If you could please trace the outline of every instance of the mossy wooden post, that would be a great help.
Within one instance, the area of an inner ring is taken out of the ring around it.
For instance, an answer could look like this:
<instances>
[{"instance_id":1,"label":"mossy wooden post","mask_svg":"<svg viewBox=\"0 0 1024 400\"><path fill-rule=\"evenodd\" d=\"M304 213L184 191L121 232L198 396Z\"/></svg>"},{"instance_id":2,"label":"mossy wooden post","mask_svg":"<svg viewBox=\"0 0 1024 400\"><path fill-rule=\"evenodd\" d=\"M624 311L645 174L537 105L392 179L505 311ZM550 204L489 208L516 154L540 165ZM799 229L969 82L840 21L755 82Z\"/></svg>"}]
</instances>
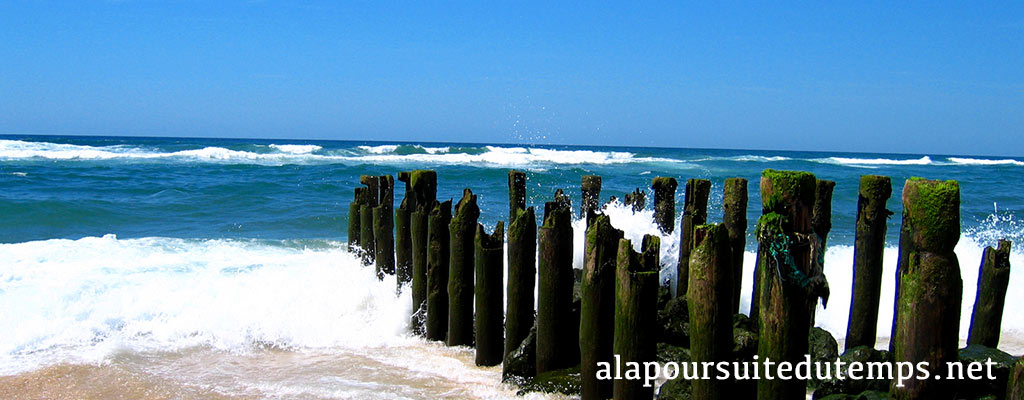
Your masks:
<instances>
[{"instance_id":1,"label":"mossy wooden post","mask_svg":"<svg viewBox=\"0 0 1024 400\"><path fill-rule=\"evenodd\" d=\"M645 235L642 246L643 252L639 254L633 251L631 242L626 239L620 239L617 253L613 353L619 356L621 365L631 362L642 363L656 361L656 341L657 295L659 288L659 263L660 237ZM644 379L615 379L613 383L613 399L649 399L653 397L653 387L644 387Z\"/></svg>"},{"instance_id":2,"label":"mossy wooden post","mask_svg":"<svg viewBox=\"0 0 1024 400\"><path fill-rule=\"evenodd\" d=\"M426 317L425 330L427 340L445 341L448 327L448 295L447 291L450 256L450 239L449 226L452 216L451 211L452 201L448 200L442 203L436 203L428 218L427 277Z\"/></svg>"},{"instance_id":3,"label":"mossy wooden post","mask_svg":"<svg viewBox=\"0 0 1024 400\"><path fill-rule=\"evenodd\" d=\"M1024 357L1017 359L1009 373L1005 400L1024 400Z\"/></svg>"},{"instance_id":4,"label":"mossy wooden post","mask_svg":"<svg viewBox=\"0 0 1024 400\"><path fill-rule=\"evenodd\" d=\"M723 225L703 225L694 228L694 248L690 255L689 289L687 293L690 327L690 350L691 360L696 363L730 361L732 357L733 341L732 308L734 279L730 257L730 247L728 229ZM728 390L732 383L716 379L705 379L692 380L692 397L699 399L729 399L734 398Z\"/></svg>"},{"instance_id":5,"label":"mossy wooden post","mask_svg":"<svg viewBox=\"0 0 1024 400\"><path fill-rule=\"evenodd\" d=\"M729 240L732 277L734 281L733 290L733 305L732 310L733 314L739 313L743 274L743 262L746 243L746 233L748 226L747 216L748 196L747 188L748 180L743 178L730 178L725 180L723 200L724 225L728 232Z\"/></svg>"},{"instance_id":6,"label":"mossy wooden post","mask_svg":"<svg viewBox=\"0 0 1024 400\"><path fill-rule=\"evenodd\" d=\"M1011 242L1007 240L999 240L997 248L987 247L984 251L979 272L977 294L974 305L967 345L978 344L992 348L998 347L1005 300L1010 272L1010 260Z\"/></svg>"},{"instance_id":7,"label":"mossy wooden post","mask_svg":"<svg viewBox=\"0 0 1024 400\"><path fill-rule=\"evenodd\" d=\"M585 218L586 222L586 226L590 226L599 210L600 205L599 201L602 182L602 177L595 175L584 175L581 184L582 197L580 215L581 218Z\"/></svg>"},{"instance_id":8,"label":"mossy wooden post","mask_svg":"<svg viewBox=\"0 0 1024 400\"><path fill-rule=\"evenodd\" d=\"M821 239L823 245L827 242L827 238L832 226L831 220L832 208L832 197L835 185L835 181L817 179L815 189L815 200L812 215L812 229Z\"/></svg>"},{"instance_id":9,"label":"mossy wooden post","mask_svg":"<svg viewBox=\"0 0 1024 400\"><path fill-rule=\"evenodd\" d=\"M904 210L900 238L900 255L897 265L897 282L898 288L894 323L893 354L894 362L927 363L926 370L933 376L947 376L947 363L958 360L958 336L962 295L962 282L958 260L953 250L960 237L960 191L957 181L939 181L911 178L906 181L902 196ZM892 383L889 396L894 400L915 399L952 399L956 392L951 386L954 380L916 379L916 374L899 387Z\"/></svg>"},{"instance_id":10,"label":"mossy wooden post","mask_svg":"<svg viewBox=\"0 0 1024 400\"><path fill-rule=\"evenodd\" d=\"M671 234L674 228L675 206L675 191L677 187L677 182L675 178L667 177L657 177L652 179L652 188L654 192L654 220L663 234Z\"/></svg>"},{"instance_id":11,"label":"mossy wooden post","mask_svg":"<svg viewBox=\"0 0 1024 400\"><path fill-rule=\"evenodd\" d=\"M635 213L640 211L644 209L645 205L646 195L640 188L636 188L632 193L626 193L624 200L624 206L630 206L632 211Z\"/></svg>"},{"instance_id":12,"label":"mossy wooden post","mask_svg":"<svg viewBox=\"0 0 1024 400\"><path fill-rule=\"evenodd\" d=\"M468 187L464 191L462 199L455 205L450 225L450 255L448 281L449 306L447 339L445 343L449 346L472 345L474 339L473 335L474 321L473 316L474 298L474 244L476 227L480 211L477 205L477 198Z\"/></svg>"},{"instance_id":13,"label":"mossy wooden post","mask_svg":"<svg viewBox=\"0 0 1024 400\"><path fill-rule=\"evenodd\" d=\"M694 227L705 224L707 220L707 205L711 187L711 181L702 179L688 179L685 186L684 205L684 212L681 223L679 254L676 271L677 279L676 296L686 296L688 284L689 263L690 253L695 244L693 237Z\"/></svg>"},{"instance_id":14,"label":"mossy wooden post","mask_svg":"<svg viewBox=\"0 0 1024 400\"><path fill-rule=\"evenodd\" d=\"M860 178L857 211L854 254L852 293L845 348L848 350L858 346L874 347L876 338L886 232L888 217L893 213L886 208L886 203L892 194L891 179L885 176L865 175Z\"/></svg>"},{"instance_id":15,"label":"mossy wooden post","mask_svg":"<svg viewBox=\"0 0 1024 400\"><path fill-rule=\"evenodd\" d=\"M377 206L379 193L378 184L378 176L362 175L359 182L367 187L363 191L363 200L360 205L360 242L362 249L362 257L365 265L369 265L373 263L375 258L375 244L373 224L373 208Z\"/></svg>"},{"instance_id":16,"label":"mossy wooden post","mask_svg":"<svg viewBox=\"0 0 1024 400\"><path fill-rule=\"evenodd\" d=\"M414 208L414 204L409 203L416 203L412 198L411 186L409 182L410 172L398 172L398 181L405 183L405 189L403 199L394 214L395 235L394 239L395 253L395 269L396 281L399 291L412 280L412 254L411 231L411 213ZM415 305L413 309L415 312Z\"/></svg>"},{"instance_id":17,"label":"mossy wooden post","mask_svg":"<svg viewBox=\"0 0 1024 400\"><path fill-rule=\"evenodd\" d=\"M814 203L816 178L808 172L764 170L760 183L763 214L759 220L756 228L760 253L758 271L760 281L759 298L759 330L758 353L759 359L780 362L786 361L796 365L808 351L808 330L811 326L810 315L814 302L798 284L792 281L792 267L804 274L810 270L811 252L808 245L796 245L807 241L806 237L813 234L811 227L812 208ZM776 379L760 379L757 383L757 399L762 400L787 400L804 398L806 394L806 381L798 379L784 380L778 379L777 364L770 368L761 368L766 374L770 373ZM779 265L778 256L772 252L784 252L791 256L794 265Z\"/></svg>"},{"instance_id":18,"label":"mossy wooden post","mask_svg":"<svg viewBox=\"0 0 1024 400\"><path fill-rule=\"evenodd\" d=\"M436 204L436 191L437 183L435 171L425 170L414 170L410 174L411 197L406 198L412 200L408 206L413 210L410 216L412 259L412 291L413 311L412 326L415 333L422 333L426 310L427 286L427 259L429 215Z\"/></svg>"},{"instance_id":19,"label":"mossy wooden post","mask_svg":"<svg viewBox=\"0 0 1024 400\"><path fill-rule=\"evenodd\" d=\"M534 323L534 289L536 281L536 251L537 229L533 206L526 210L526 175L520 171L508 171L509 206L508 257L507 299L504 352L506 355L516 350L529 333Z\"/></svg>"},{"instance_id":20,"label":"mossy wooden post","mask_svg":"<svg viewBox=\"0 0 1024 400\"><path fill-rule=\"evenodd\" d=\"M616 267L619 241L625 235L622 231L612 227L609 217L605 215L598 215L587 229L581 287L581 307L579 341L581 356L582 399L606 399L612 396L612 380L597 380L598 362L613 362L613 346L614 332Z\"/></svg>"},{"instance_id":21,"label":"mossy wooden post","mask_svg":"<svg viewBox=\"0 0 1024 400\"><path fill-rule=\"evenodd\" d=\"M503 326L504 316L503 292L504 276L504 222L498 221L493 234L489 235L485 232L483 225L477 225L475 240L475 307L476 313L475 320L476 366L492 366L501 364L504 356Z\"/></svg>"},{"instance_id":22,"label":"mossy wooden post","mask_svg":"<svg viewBox=\"0 0 1024 400\"><path fill-rule=\"evenodd\" d=\"M373 228L375 244L375 259L377 276L380 280L386 275L395 275L394 230L394 178L390 175L381 175L379 179L380 201L379 205L373 208Z\"/></svg>"},{"instance_id":23,"label":"mossy wooden post","mask_svg":"<svg viewBox=\"0 0 1024 400\"><path fill-rule=\"evenodd\" d=\"M348 222L348 242L347 240L349 252L354 252L361 247L360 237L361 233L360 223L361 218L360 213L361 204L364 194L365 188L359 187L354 189L354 197L353 201L349 203Z\"/></svg>"},{"instance_id":24,"label":"mossy wooden post","mask_svg":"<svg viewBox=\"0 0 1024 400\"><path fill-rule=\"evenodd\" d=\"M546 203L544 221L538 232L539 242L538 263L539 281L537 321L536 373L540 374L545 372L574 366L579 360L578 336L576 336L572 318L574 277L572 264L573 260L573 230L571 224L572 212L570 206L559 190L554 201Z\"/></svg>"}]
</instances>

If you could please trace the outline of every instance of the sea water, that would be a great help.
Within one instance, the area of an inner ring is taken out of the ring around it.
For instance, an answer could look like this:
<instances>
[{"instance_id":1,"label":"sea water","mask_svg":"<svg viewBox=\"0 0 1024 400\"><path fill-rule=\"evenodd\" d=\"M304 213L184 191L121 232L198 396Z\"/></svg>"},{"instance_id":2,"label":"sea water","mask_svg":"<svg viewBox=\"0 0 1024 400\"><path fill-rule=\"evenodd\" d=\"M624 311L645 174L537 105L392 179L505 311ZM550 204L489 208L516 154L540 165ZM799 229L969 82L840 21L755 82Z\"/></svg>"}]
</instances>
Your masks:
<instances>
[{"instance_id":1,"label":"sea water","mask_svg":"<svg viewBox=\"0 0 1024 400\"><path fill-rule=\"evenodd\" d=\"M580 177L591 173L603 176L602 203L638 188L648 192L648 208L635 214L616 200L603 210L637 247L644 234L659 232L652 220L650 179L668 175L681 181L675 198L678 227L685 178L711 179L708 222L720 222L723 179L741 176L750 180L747 241L741 309L748 311L755 244L751 229L761 211L757 182L764 168L808 171L836 182L825 269L832 293L827 307L818 309L816 324L843 341L849 309L858 179L863 173L892 176L894 193L887 206L896 214L889 220L877 346L884 349L891 327L902 184L906 178L957 179L961 186L961 237L956 249L964 285L960 337L966 338L983 247L1005 238L1015 241L1010 264L1024 266L1021 248L1024 169L1022 158L927 154L885 154L488 144L84 137L6 137L0 141L0 340L0 397L18 393L50 398L109 397L113 394L138 398L511 398L516 389L500 383L500 367L475 368L471 349L447 347L409 335L410 291L397 292L393 276L381 281L346 250L347 208L360 176L427 168L438 170L438 199L458 198L467 186L479 196L480 222L489 228L507 217L507 170L518 169L527 172L528 206L542 207L559 187L571 196L578 217ZM1024 319L1011 310L1004 315L1001 348L1015 355L1024 354ZM679 232L662 238L662 280L673 282ZM1024 273L1011 272L1007 304L1024 302ZM582 268L583 221L574 221L575 267ZM403 185L396 181L396 203L402 199Z\"/></svg>"}]
</instances>

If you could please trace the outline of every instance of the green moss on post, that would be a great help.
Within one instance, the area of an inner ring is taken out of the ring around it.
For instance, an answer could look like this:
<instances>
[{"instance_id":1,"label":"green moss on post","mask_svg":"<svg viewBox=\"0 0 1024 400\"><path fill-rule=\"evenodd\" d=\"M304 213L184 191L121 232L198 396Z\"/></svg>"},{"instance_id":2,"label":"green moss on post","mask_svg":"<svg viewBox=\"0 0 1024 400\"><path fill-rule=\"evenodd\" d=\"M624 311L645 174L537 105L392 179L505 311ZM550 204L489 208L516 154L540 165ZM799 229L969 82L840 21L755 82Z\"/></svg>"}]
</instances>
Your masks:
<instances>
[{"instance_id":1,"label":"green moss on post","mask_svg":"<svg viewBox=\"0 0 1024 400\"><path fill-rule=\"evenodd\" d=\"M646 235L642 247L644 252L640 254L633 251L631 242L626 239L620 239L617 254L613 350L614 354L619 355L621 365L631 362L642 363L656 361L656 340L657 298L659 287L659 262L658 258L660 241L658 237ZM643 387L643 380L615 379L613 383L613 394L615 399L648 399L653 397L653 387Z\"/></svg>"},{"instance_id":2,"label":"green moss on post","mask_svg":"<svg viewBox=\"0 0 1024 400\"><path fill-rule=\"evenodd\" d=\"M452 219L449 225L451 250L449 263L448 286L449 305L448 328L446 343L449 346L472 345L474 339L473 335L474 258L474 248L475 232L480 211L477 205L477 198L468 187L464 192L463 196L454 208Z\"/></svg>"},{"instance_id":3,"label":"green moss on post","mask_svg":"<svg viewBox=\"0 0 1024 400\"><path fill-rule=\"evenodd\" d=\"M1017 360L1009 374L1005 400L1024 400L1024 357Z\"/></svg>"},{"instance_id":4,"label":"green moss on post","mask_svg":"<svg viewBox=\"0 0 1024 400\"><path fill-rule=\"evenodd\" d=\"M640 188L636 188L632 193L626 193L624 200L624 206L630 206L632 211L635 213L640 211L644 209L645 205L646 195Z\"/></svg>"},{"instance_id":5,"label":"green moss on post","mask_svg":"<svg viewBox=\"0 0 1024 400\"><path fill-rule=\"evenodd\" d=\"M395 275L394 210L394 178L390 175L382 175L378 179L380 194L380 204L373 208L373 226L375 245L375 259L376 271L379 279L383 279L384 275Z\"/></svg>"},{"instance_id":6,"label":"green moss on post","mask_svg":"<svg viewBox=\"0 0 1024 400\"><path fill-rule=\"evenodd\" d=\"M654 192L654 220L664 234L671 234L674 228L675 206L675 191L677 187L677 182L675 178L667 177L657 177L652 179L652 188Z\"/></svg>"},{"instance_id":7,"label":"green moss on post","mask_svg":"<svg viewBox=\"0 0 1024 400\"><path fill-rule=\"evenodd\" d=\"M897 292L892 347L895 362L928 363L926 367L931 376L947 376L947 363L958 359L958 338L962 285L958 260L953 250L960 236L960 205L959 184L954 181L932 181L912 177L905 184L902 196L904 210L900 238L900 255L897 264ZM956 392L952 387L952 380L920 379L915 376L904 382L904 387L891 386L890 395L893 400L914 399L952 399Z\"/></svg>"},{"instance_id":8,"label":"green moss on post","mask_svg":"<svg viewBox=\"0 0 1024 400\"><path fill-rule=\"evenodd\" d=\"M503 302L504 260L504 223L499 220L493 234L489 235L485 232L484 227L478 223L475 238L475 307L476 313L475 320L476 366L492 366L501 364L504 356L503 345L503 334L504 306Z\"/></svg>"},{"instance_id":9,"label":"green moss on post","mask_svg":"<svg viewBox=\"0 0 1024 400\"><path fill-rule=\"evenodd\" d=\"M693 237L694 227L705 224L707 220L707 205L711 187L711 181L702 179L688 179L685 186L684 211L681 223L679 254L676 271L677 283L676 296L686 296L688 284L689 262L689 255L695 244Z\"/></svg>"},{"instance_id":10,"label":"green moss on post","mask_svg":"<svg viewBox=\"0 0 1024 400\"><path fill-rule=\"evenodd\" d=\"M724 225L728 231L730 248L730 261L732 269L734 283L733 290L733 314L739 313L743 274L743 262L746 243L746 233L748 226L747 216L748 196L747 188L748 182L745 178L730 178L725 180L723 200Z\"/></svg>"},{"instance_id":11,"label":"green moss on post","mask_svg":"<svg viewBox=\"0 0 1024 400\"><path fill-rule=\"evenodd\" d=\"M997 348L999 342L1005 299L1010 271L1010 260L1011 242L1007 240L999 240L997 249L988 246L984 251L979 272L977 294L974 305L967 345L978 344L992 348Z\"/></svg>"},{"instance_id":12,"label":"green moss on post","mask_svg":"<svg viewBox=\"0 0 1024 400\"><path fill-rule=\"evenodd\" d=\"M795 364L802 360L808 349L808 330L811 326L811 315L816 299L811 297L798 285L791 281L792 268L804 274L810 272L811 256L810 246L805 243L813 233L811 227L811 215L814 202L816 178L808 172L764 170L760 184L763 214L755 229L759 242L759 259L758 274L760 283L758 307L759 329L758 354L760 360L785 361ZM777 379L760 379L757 383L757 399L762 400L786 400L806 397L806 381L797 379L787 380L778 379L777 364L765 370ZM793 265L780 265L777 261L777 251L787 252L792 258Z\"/></svg>"},{"instance_id":13,"label":"green moss on post","mask_svg":"<svg viewBox=\"0 0 1024 400\"><path fill-rule=\"evenodd\" d=\"M855 239L852 293L845 348L848 350L858 346L875 347L882 277L883 259L888 218L893 213L886 208L886 202L890 198L892 190L890 178L885 176L865 175L860 178Z\"/></svg>"},{"instance_id":14,"label":"green moss on post","mask_svg":"<svg viewBox=\"0 0 1024 400\"><path fill-rule=\"evenodd\" d=\"M448 325L448 274L450 259L450 238L449 225L452 218L451 212L452 202L449 200L442 203L436 203L428 217L428 225L427 270L426 317L425 330L427 340L445 341Z\"/></svg>"},{"instance_id":15,"label":"green moss on post","mask_svg":"<svg viewBox=\"0 0 1024 400\"><path fill-rule=\"evenodd\" d=\"M540 374L549 371L567 368L576 365L579 361L578 337L573 326L572 312L574 278L573 273L573 229L571 225L572 212L570 206L559 190L553 202L546 203L544 222L539 229L539 252L538 256L539 286L538 296L536 373Z\"/></svg>"},{"instance_id":16,"label":"green moss on post","mask_svg":"<svg viewBox=\"0 0 1024 400\"><path fill-rule=\"evenodd\" d=\"M508 238L508 260L507 303L505 330L505 340L504 351L506 355L516 350L528 335L534 323L534 291L537 273L536 265L537 233L536 219L533 207L529 207L523 212L518 212L509 227Z\"/></svg>"},{"instance_id":17,"label":"green moss on post","mask_svg":"<svg viewBox=\"0 0 1024 400\"><path fill-rule=\"evenodd\" d=\"M616 267L619 241L624 235L622 231L612 227L608 216L598 215L587 229L581 287L581 307L579 341L581 356L582 399L606 399L612 396L612 382L608 380L597 380L598 362L613 362L613 346L614 332Z\"/></svg>"},{"instance_id":18,"label":"green moss on post","mask_svg":"<svg viewBox=\"0 0 1024 400\"><path fill-rule=\"evenodd\" d=\"M580 217L586 219L586 226L590 226L600 208L599 200L602 183L602 177L595 175L586 175L582 177L581 187L582 195Z\"/></svg>"},{"instance_id":19,"label":"green moss on post","mask_svg":"<svg viewBox=\"0 0 1024 400\"><path fill-rule=\"evenodd\" d=\"M728 231L724 225L702 225L694 229L694 248L690 256L689 289L687 293L690 327L690 353L692 361L697 363L731 361L733 346L732 303L733 281ZM699 379L692 382L692 397L703 399L728 399L733 397L729 389L731 383L715 379Z\"/></svg>"}]
</instances>

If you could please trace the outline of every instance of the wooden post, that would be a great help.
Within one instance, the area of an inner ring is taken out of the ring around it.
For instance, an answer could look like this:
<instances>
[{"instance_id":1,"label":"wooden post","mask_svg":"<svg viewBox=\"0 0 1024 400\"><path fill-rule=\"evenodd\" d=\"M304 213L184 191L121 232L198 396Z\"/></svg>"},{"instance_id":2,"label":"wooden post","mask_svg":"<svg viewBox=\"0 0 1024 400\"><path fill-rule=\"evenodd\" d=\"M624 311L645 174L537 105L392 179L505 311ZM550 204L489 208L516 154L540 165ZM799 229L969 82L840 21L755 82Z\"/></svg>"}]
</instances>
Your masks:
<instances>
[{"instance_id":1,"label":"wooden post","mask_svg":"<svg viewBox=\"0 0 1024 400\"><path fill-rule=\"evenodd\" d=\"M612 227L609 217L605 215L597 215L591 225L587 228L581 288L581 307L579 341L581 357L582 399L606 399L612 396L612 380L597 380L598 362L613 362L613 344L614 334L616 265L619 241L625 235L622 231Z\"/></svg>"},{"instance_id":2,"label":"wooden post","mask_svg":"<svg viewBox=\"0 0 1024 400\"><path fill-rule=\"evenodd\" d=\"M1009 373L1006 395L1005 396L1005 400L1024 400L1024 357L1017 359Z\"/></svg>"},{"instance_id":3,"label":"wooden post","mask_svg":"<svg viewBox=\"0 0 1024 400\"><path fill-rule=\"evenodd\" d=\"M539 230L539 285L537 319L537 338L536 373L540 374L545 372L574 366L579 360L578 338L573 327L572 312L574 278L573 273L573 230L571 224L572 211L566 197L560 191L556 192L555 201L545 203L544 223Z\"/></svg>"},{"instance_id":4,"label":"wooden post","mask_svg":"<svg viewBox=\"0 0 1024 400\"><path fill-rule=\"evenodd\" d=\"M687 293L690 327L690 350L691 360L699 365L704 362L722 362L731 360L733 345L732 307L734 279L730 257L730 247L728 231L724 225L702 225L695 228L693 237L695 246L690 256L689 289ZM728 399L733 397L729 388L733 383L708 377L692 381L692 397L702 399Z\"/></svg>"},{"instance_id":5,"label":"wooden post","mask_svg":"<svg viewBox=\"0 0 1024 400\"><path fill-rule=\"evenodd\" d=\"M632 193L628 193L625 195L624 202L624 206L631 206L632 211L635 213L643 210L645 205L646 195L640 188L636 188Z\"/></svg>"},{"instance_id":6,"label":"wooden post","mask_svg":"<svg viewBox=\"0 0 1024 400\"><path fill-rule=\"evenodd\" d=\"M836 183L834 181L817 179L816 181L815 194L815 201L812 214L812 229L820 238L823 245L827 244L827 238L832 226L831 222L832 206L832 195Z\"/></svg>"},{"instance_id":7,"label":"wooden post","mask_svg":"<svg viewBox=\"0 0 1024 400\"><path fill-rule=\"evenodd\" d=\"M427 285L427 259L429 215L437 203L436 198L436 191L437 183L435 171L425 170L415 170L410 173L408 187L410 191L406 198L408 202L407 207L412 210L410 217L412 270L412 286L413 316L412 323L413 331L422 334L426 311Z\"/></svg>"},{"instance_id":8,"label":"wooden post","mask_svg":"<svg viewBox=\"0 0 1024 400\"><path fill-rule=\"evenodd\" d=\"M508 263L507 298L504 351L506 355L516 350L529 333L534 323L534 291L536 280L536 254L537 228L533 206L526 210L526 174L519 171L508 171L509 202Z\"/></svg>"},{"instance_id":9,"label":"wooden post","mask_svg":"<svg viewBox=\"0 0 1024 400\"><path fill-rule=\"evenodd\" d=\"M452 218L451 210L452 204L451 200L435 204L428 218L427 276L426 321L426 339L440 341L445 340L448 326L448 272L450 260L450 238L449 225Z\"/></svg>"},{"instance_id":10,"label":"wooden post","mask_svg":"<svg viewBox=\"0 0 1024 400\"><path fill-rule=\"evenodd\" d=\"M743 274L743 264L746 242L746 233L748 226L747 215L748 195L747 188L748 180L743 178L730 178L725 180L723 200L724 225L728 231L730 248L730 262L732 266L732 276L734 281L733 290L733 305L732 310L733 314L739 313Z\"/></svg>"},{"instance_id":11,"label":"wooden post","mask_svg":"<svg viewBox=\"0 0 1024 400\"><path fill-rule=\"evenodd\" d=\"M677 187L677 182L675 178L667 177L657 177L652 179L652 188L654 191L654 220L664 234L671 234L674 228L675 206L675 191Z\"/></svg>"},{"instance_id":12,"label":"wooden post","mask_svg":"<svg viewBox=\"0 0 1024 400\"><path fill-rule=\"evenodd\" d=\"M360 236L361 232L360 227L360 209L364 188L358 187L354 189L354 199L349 203L348 222L348 233L347 242L349 251L354 252L360 245Z\"/></svg>"},{"instance_id":13,"label":"wooden post","mask_svg":"<svg viewBox=\"0 0 1024 400\"><path fill-rule=\"evenodd\" d=\"M475 240L475 307L476 313L475 320L476 366L492 366L501 364L504 356L503 345L503 336L504 306L503 302L504 248L504 222L498 221L493 234L489 235L485 232L483 225L477 225Z\"/></svg>"},{"instance_id":14,"label":"wooden post","mask_svg":"<svg viewBox=\"0 0 1024 400\"><path fill-rule=\"evenodd\" d=\"M446 344L450 346L473 345L474 267L474 247L475 231L480 211L477 205L477 198L468 187L464 192L463 197L455 206L450 224L450 244L451 248L448 287L449 303L448 328Z\"/></svg>"},{"instance_id":15,"label":"wooden post","mask_svg":"<svg viewBox=\"0 0 1024 400\"><path fill-rule=\"evenodd\" d=\"M360 183L366 186L362 192L362 200L360 203L360 242L362 249L362 256L364 265L369 265L373 263L375 258L375 244L373 224L373 216L372 211L378 204L379 189L378 188L378 177L370 175L362 175L360 178Z\"/></svg>"},{"instance_id":16,"label":"wooden post","mask_svg":"<svg viewBox=\"0 0 1024 400\"><path fill-rule=\"evenodd\" d=\"M399 207L395 211L394 215L395 233L394 241L395 249L395 260L396 282L400 293L403 286L411 283L413 266L412 261L411 220L411 213L415 208L414 201L412 194L411 186L409 182L410 172L398 172L398 181L405 183L405 188L404 195ZM415 305L413 309L415 312Z\"/></svg>"},{"instance_id":17,"label":"wooden post","mask_svg":"<svg viewBox=\"0 0 1024 400\"><path fill-rule=\"evenodd\" d=\"M958 338L962 285L958 260L953 250L960 237L960 191L957 181L937 181L912 178L906 181L902 196L904 210L900 239L900 255L897 264L897 282L898 288L894 324L893 350L894 362L909 362L927 370L931 376L947 376L947 363L958 360ZM915 399L952 399L956 392L951 386L952 380L920 379L916 374L899 387L892 383L889 396L894 400ZM927 366L921 367L920 362L928 362Z\"/></svg>"},{"instance_id":18,"label":"wooden post","mask_svg":"<svg viewBox=\"0 0 1024 400\"><path fill-rule=\"evenodd\" d=\"M804 279L809 278L811 270L811 255L815 237L811 228L811 215L814 202L816 178L807 172L764 170L760 184L763 214L756 227L760 253L758 271L760 282L758 356L762 363L766 360L777 362L787 361L795 365L808 353L808 330L811 326L810 314L818 297L809 295L803 286ZM760 368L765 372L757 383L757 399L762 400L788 400L806 397L806 381L798 379L784 380L778 378L777 364ZM769 374L776 379L764 379Z\"/></svg>"},{"instance_id":19,"label":"wooden post","mask_svg":"<svg viewBox=\"0 0 1024 400\"><path fill-rule=\"evenodd\" d=\"M874 347L876 338L886 232L888 217L893 213L886 208L886 202L890 198L892 190L890 178L885 176L865 175L860 178L855 239L852 294L845 348L848 350L858 346Z\"/></svg>"},{"instance_id":20,"label":"wooden post","mask_svg":"<svg viewBox=\"0 0 1024 400\"><path fill-rule=\"evenodd\" d=\"M999 240L997 249L988 246L984 251L978 277L978 286L976 300L974 305L967 345L978 344L994 349L998 347L1005 300L1010 272L1010 262L1011 242L1007 240Z\"/></svg>"},{"instance_id":21,"label":"wooden post","mask_svg":"<svg viewBox=\"0 0 1024 400\"><path fill-rule=\"evenodd\" d=\"M380 204L372 210L375 247L375 259L377 276L380 280L386 275L395 275L394 232L394 178L390 175L383 175L378 178L380 194Z\"/></svg>"},{"instance_id":22,"label":"wooden post","mask_svg":"<svg viewBox=\"0 0 1024 400\"><path fill-rule=\"evenodd\" d=\"M707 220L707 204L712 182L702 179L688 179L685 186L684 211L681 224L679 255L676 271L677 279L677 285L676 296L686 296L688 284L689 263L690 253L695 244L693 237L693 231L694 227L705 224Z\"/></svg>"},{"instance_id":23,"label":"wooden post","mask_svg":"<svg viewBox=\"0 0 1024 400\"><path fill-rule=\"evenodd\" d=\"M633 362L640 363L656 361L656 343L657 295L659 288L659 263L660 237L645 234L642 246L643 251L641 255L633 251L631 241L620 238L617 255L613 352L620 357L621 366ZM644 387L644 380L615 379L613 383L613 399L648 399L653 397L653 387Z\"/></svg>"},{"instance_id":24,"label":"wooden post","mask_svg":"<svg viewBox=\"0 0 1024 400\"><path fill-rule=\"evenodd\" d=\"M582 200L581 204L580 217L586 219L586 226L590 226L599 210L600 205L599 200L602 182L602 177L595 175L586 175L582 177L581 189L582 191Z\"/></svg>"}]
</instances>

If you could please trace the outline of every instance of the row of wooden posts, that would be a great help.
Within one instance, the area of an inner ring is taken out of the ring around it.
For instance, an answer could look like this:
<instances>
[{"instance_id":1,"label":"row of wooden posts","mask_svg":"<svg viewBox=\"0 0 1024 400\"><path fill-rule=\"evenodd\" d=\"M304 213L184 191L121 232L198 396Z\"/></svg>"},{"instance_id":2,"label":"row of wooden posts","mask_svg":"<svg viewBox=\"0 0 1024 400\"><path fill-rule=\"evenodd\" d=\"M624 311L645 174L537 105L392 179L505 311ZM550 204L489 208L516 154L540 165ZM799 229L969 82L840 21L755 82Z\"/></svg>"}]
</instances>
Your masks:
<instances>
[{"instance_id":1,"label":"row of wooden posts","mask_svg":"<svg viewBox=\"0 0 1024 400\"><path fill-rule=\"evenodd\" d=\"M597 362L609 362L618 354L621 363L655 361L660 237L646 234L638 251L599 209L600 176L583 176L580 215L587 225L579 309L574 311L574 291L572 212L569 199L560 189L544 206L542 224L537 228L534 207L526 207L526 175L518 170L508 172L509 204L507 288L503 288L505 228L501 221L490 234L477 221L480 214L475 195L467 188L458 202L436 200L437 172L417 170L398 173L398 180L405 183L405 197L395 210L393 176L362 176L349 210L348 245L375 267L379 277L395 273L400 288L411 283L413 330L431 340L475 347L478 366L498 365L536 328L535 374L581 365L583 398L651 398L652 389L630 380L601 381L596 378ZM760 181L762 214L755 227L758 251L750 316L759 326L758 358L797 363L808 353L808 335L817 302L829 299L823 268L825 242L831 226L831 200L834 183L805 172L765 170ZM958 182L912 178L905 182L897 278L897 297L890 346L896 361L929 361L934 376L957 357L962 281L954 249L960 234ZM722 224L706 224L711 181L691 178L685 185L676 295L688 297L692 361L731 361L733 344L732 315L739 311L742 266L747 230L747 179L735 178L725 180ZM892 192L890 177L868 175L860 180L853 271L853 290L845 348L875 344L888 210L885 205ZM1009 243L1001 241L998 248L985 250L968 343L997 347L1009 270ZM652 180L654 217L663 234L674 234L676 179L658 176ZM806 382L799 380L759 380L757 399L792 399L805 397ZM911 379L904 387L892 387L894 399L942 398L948 381ZM727 398L729 382L694 380L694 398ZM625 204L643 210L645 193L638 190L625 196ZM536 315L534 311L534 286L539 283Z\"/></svg>"}]
</instances>

